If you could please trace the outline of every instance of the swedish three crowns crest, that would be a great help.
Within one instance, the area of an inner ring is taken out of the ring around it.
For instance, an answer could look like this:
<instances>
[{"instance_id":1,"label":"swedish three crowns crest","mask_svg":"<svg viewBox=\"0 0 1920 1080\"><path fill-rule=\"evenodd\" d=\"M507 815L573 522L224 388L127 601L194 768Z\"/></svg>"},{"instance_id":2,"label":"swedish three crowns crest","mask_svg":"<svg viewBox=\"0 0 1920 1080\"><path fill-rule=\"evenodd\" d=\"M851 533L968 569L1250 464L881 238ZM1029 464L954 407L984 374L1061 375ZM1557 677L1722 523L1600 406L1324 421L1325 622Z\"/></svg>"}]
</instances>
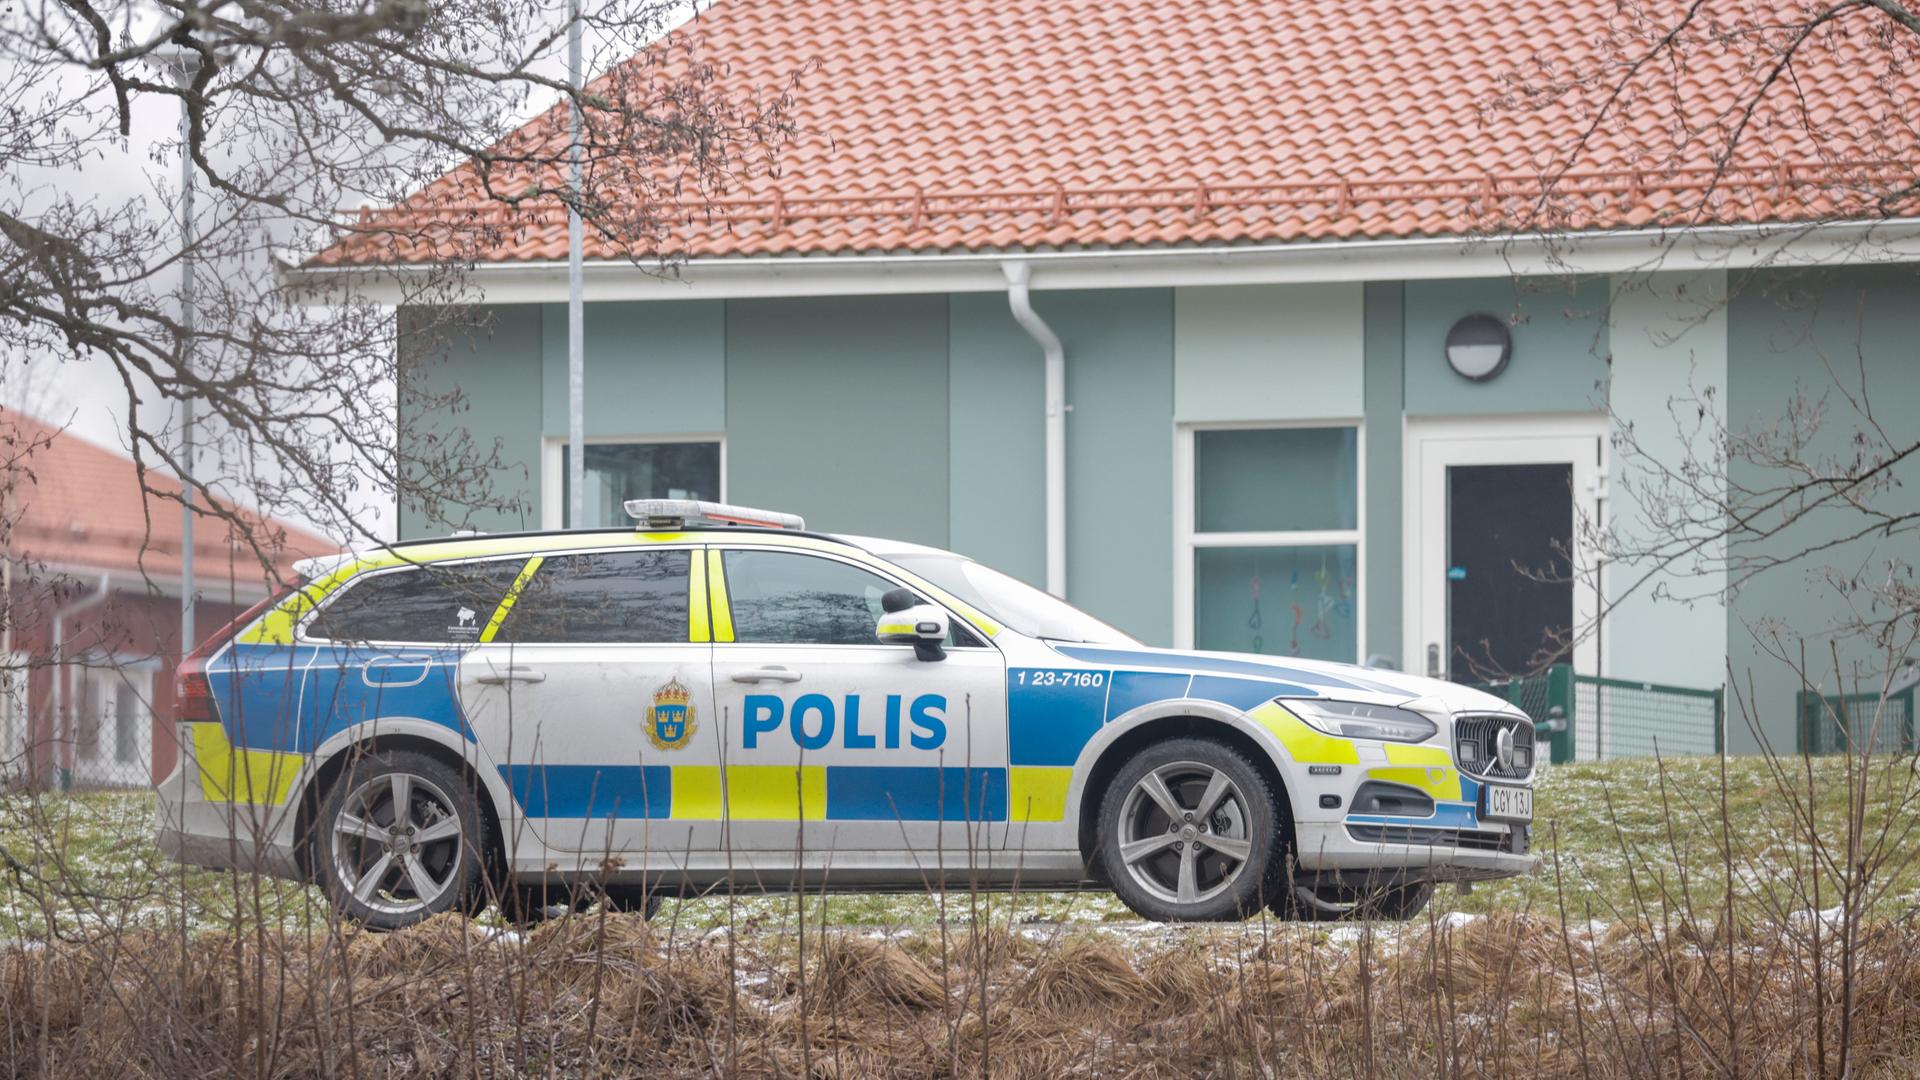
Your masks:
<instances>
[{"instance_id":1,"label":"swedish three crowns crest","mask_svg":"<svg viewBox=\"0 0 1920 1080\"><path fill-rule=\"evenodd\" d=\"M679 749L687 745L695 726L696 712L690 700L690 692L675 678L654 693L653 702L647 713L649 739L661 750Z\"/></svg>"}]
</instances>

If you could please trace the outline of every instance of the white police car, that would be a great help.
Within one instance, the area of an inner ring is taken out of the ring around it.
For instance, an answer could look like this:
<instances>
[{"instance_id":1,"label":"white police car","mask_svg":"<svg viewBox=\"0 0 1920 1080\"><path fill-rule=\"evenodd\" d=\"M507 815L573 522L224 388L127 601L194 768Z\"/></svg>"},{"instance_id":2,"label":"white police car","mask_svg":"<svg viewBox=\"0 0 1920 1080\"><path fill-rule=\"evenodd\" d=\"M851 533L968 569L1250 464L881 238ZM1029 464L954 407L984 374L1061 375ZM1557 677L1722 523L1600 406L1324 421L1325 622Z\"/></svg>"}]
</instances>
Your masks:
<instances>
[{"instance_id":1,"label":"white police car","mask_svg":"<svg viewBox=\"0 0 1920 1080\"><path fill-rule=\"evenodd\" d=\"M177 860L314 879L349 917L389 928L482 900L487 885L591 882L617 899L722 886L924 888L930 882L1035 888L1102 882L1148 919L1203 920L1241 918L1264 904L1288 918L1413 914L1440 881L1493 878L1528 871L1534 725L1508 703L1454 684L1344 665L1150 648L1053 597L951 552L884 540L806 533L799 518L707 503L633 501L637 529L471 537L418 542L304 566L301 586L247 614L183 662L177 690L183 762L160 786L158 841Z\"/></svg>"}]
</instances>

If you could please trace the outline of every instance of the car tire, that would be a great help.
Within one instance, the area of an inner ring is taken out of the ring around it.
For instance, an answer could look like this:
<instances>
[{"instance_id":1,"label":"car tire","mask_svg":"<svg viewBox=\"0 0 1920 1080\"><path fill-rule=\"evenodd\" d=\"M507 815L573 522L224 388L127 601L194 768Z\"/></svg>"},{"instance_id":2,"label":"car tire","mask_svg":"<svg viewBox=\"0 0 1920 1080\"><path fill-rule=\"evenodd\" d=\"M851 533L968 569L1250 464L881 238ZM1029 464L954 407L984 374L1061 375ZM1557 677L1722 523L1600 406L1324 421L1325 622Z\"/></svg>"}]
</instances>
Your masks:
<instances>
[{"instance_id":1,"label":"car tire","mask_svg":"<svg viewBox=\"0 0 1920 1080\"><path fill-rule=\"evenodd\" d=\"M1433 882L1413 882L1398 885L1363 888L1336 886L1309 889L1320 902L1316 904L1297 894L1276 893L1269 910L1282 920L1311 922L1362 921L1368 920L1405 921L1412 919L1425 909L1435 892Z\"/></svg>"},{"instance_id":2,"label":"car tire","mask_svg":"<svg viewBox=\"0 0 1920 1080\"><path fill-rule=\"evenodd\" d=\"M434 757L413 751L380 751L355 759L329 786L323 796L308 843L312 874L336 910L344 917L376 930L400 929L449 910L473 911L482 896L484 853L487 849L486 818L478 808L476 794L464 773Z\"/></svg>"},{"instance_id":3,"label":"car tire","mask_svg":"<svg viewBox=\"0 0 1920 1080\"><path fill-rule=\"evenodd\" d=\"M1271 867L1279 863L1282 811L1271 784L1249 758L1222 741L1190 736L1152 744L1122 765L1103 799L1097 823L1098 861L1116 896L1142 917L1162 923L1239 920L1258 910L1266 898Z\"/></svg>"}]
</instances>

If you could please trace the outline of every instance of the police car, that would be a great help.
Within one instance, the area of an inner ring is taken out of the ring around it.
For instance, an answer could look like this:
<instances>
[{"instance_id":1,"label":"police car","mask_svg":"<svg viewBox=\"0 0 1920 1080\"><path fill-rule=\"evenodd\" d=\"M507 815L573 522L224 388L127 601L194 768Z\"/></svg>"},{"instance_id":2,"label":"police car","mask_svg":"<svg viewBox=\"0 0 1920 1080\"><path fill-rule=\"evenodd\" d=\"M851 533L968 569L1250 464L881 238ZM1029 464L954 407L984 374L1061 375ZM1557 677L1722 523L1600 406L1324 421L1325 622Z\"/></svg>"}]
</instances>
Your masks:
<instances>
[{"instance_id":1,"label":"police car","mask_svg":"<svg viewBox=\"0 0 1920 1080\"><path fill-rule=\"evenodd\" d=\"M907 543L808 532L798 517L702 502L641 499L627 504L635 529L454 537L304 563L300 585L245 615L182 662L177 689L181 765L160 786L158 841L178 861L314 880L347 917L389 929L517 887L588 885L624 902L722 887L1108 887L1145 918L1182 921L1242 918L1266 905L1284 918L1406 917L1423 907L1437 882L1496 878L1528 871L1535 727L1510 704L1460 685L1341 664L1152 648L1049 595L957 554Z\"/></svg>"}]
</instances>

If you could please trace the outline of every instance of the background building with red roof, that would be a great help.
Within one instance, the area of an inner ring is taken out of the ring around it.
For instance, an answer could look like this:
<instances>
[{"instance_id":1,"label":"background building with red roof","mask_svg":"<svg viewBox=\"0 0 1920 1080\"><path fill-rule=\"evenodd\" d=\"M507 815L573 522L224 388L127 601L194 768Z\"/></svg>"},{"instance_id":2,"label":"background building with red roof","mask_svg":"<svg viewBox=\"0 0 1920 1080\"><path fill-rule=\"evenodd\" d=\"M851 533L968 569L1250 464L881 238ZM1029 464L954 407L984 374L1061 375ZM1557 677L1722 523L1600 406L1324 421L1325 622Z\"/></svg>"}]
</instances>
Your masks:
<instances>
[{"instance_id":1,"label":"background building with red roof","mask_svg":"<svg viewBox=\"0 0 1920 1080\"><path fill-rule=\"evenodd\" d=\"M150 471L143 484L132 459L17 411L0 408L0 528L4 528L4 566L7 616L0 650L6 681L0 724L0 781L55 785L144 786L171 770L174 763L172 672L178 661L183 544L178 479ZM291 579L293 560L339 549L309 530L240 513L250 532L275 558L270 571L251 542L225 521L208 516L195 528L196 630L204 638Z\"/></svg>"},{"instance_id":2,"label":"background building with red roof","mask_svg":"<svg viewBox=\"0 0 1920 1080\"><path fill-rule=\"evenodd\" d=\"M1920 225L1881 197L1911 181L1919 155L1902 120L1920 86L1883 39L1840 25L1811 39L1788 80L1765 83L1771 39L1725 31L1756 16L1751 4L1697 4L1685 64L1629 65L1674 11L1594 0L1483 5L1260 0L1228 5L1092 0L1025 6L923 1L721 0L656 48L656 64L696 55L743 95L791 94L794 138L767 167L743 167L729 187L652 201L636 234L591 235L586 250L587 522L618 523L623 497L689 495L799 511L816 527L948 546L1041 584L1151 643L1380 662L1467 679L1528 670L1571 627L1583 631L1566 660L1581 675L1709 688L1747 680L1773 745L1793 745L1798 684L1767 658L1756 628L1785 614L1812 628L1838 621L1835 596L1802 566L1732 584L1726 562L1704 556L1629 591L1630 568L1599 569L1582 549L1581 522L1631 530L1654 509L1639 452L1674 463L1781 424L1797 398L1832 398L1840 355L1901 432L1920 422L1920 306L1913 303ZM468 336L411 338L402 355L416 386L463 391L457 416L400 403L402 448L462 426L503 447L497 483L526 495L527 515L441 522L401 506L401 534L563 525L567 400L566 215L555 201L489 201L470 162L396 206L359 211L291 279L350 278L396 301L426 263L468 260L481 321ZM1575 724L1583 755L1659 732L1605 727L1594 714ZM1843 450L1862 417L1836 407L1809 454ZM1884 547L1857 540L1845 559L1920 562L1908 534ZM564 139L557 108L507 140ZM1051 422L1064 429L1064 472L1049 484L1046 449ZM1065 396L1047 391L1052 340ZM1729 745L1751 749L1757 736L1735 721ZM497 191L525 188L507 169L491 176ZM1724 483L1762 483L1738 461Z\"/></svg>"}]
</instances>

